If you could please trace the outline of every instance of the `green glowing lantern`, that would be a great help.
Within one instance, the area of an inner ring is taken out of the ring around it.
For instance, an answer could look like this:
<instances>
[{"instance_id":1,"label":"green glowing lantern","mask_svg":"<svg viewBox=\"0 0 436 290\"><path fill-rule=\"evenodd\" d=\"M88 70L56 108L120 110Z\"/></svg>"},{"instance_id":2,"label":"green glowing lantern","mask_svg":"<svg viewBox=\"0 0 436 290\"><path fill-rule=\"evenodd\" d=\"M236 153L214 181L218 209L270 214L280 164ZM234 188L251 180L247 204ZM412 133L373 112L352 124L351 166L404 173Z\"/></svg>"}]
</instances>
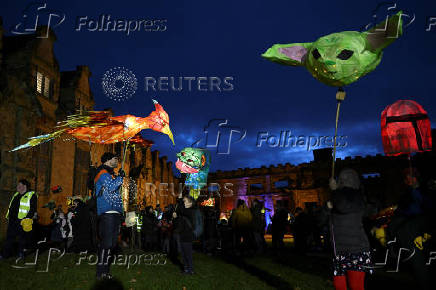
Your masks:
<instances>
[{"instance_id":1,"label":"green glowing lantern","mask_svg":"<svg viewBox=\"0 0 436 290\"><path fill-rule=\"evenodd\" d=\"M401 11L390 17L387 22L384 21L366 32L348 31L334 33L321 37L314 42L305 43L275 44L265 52L262 56L267 59L274 62L286 65L297 66L303 66L317 79L323 83L331 86L340 87L350 84L374 70L380 62L383 54L383 49L396 40L402 33L402 25Z\"/></svg>"},{"instance_id":2,"label":"green glowing lantern","mask_svg":"<svg viewBox=\"0 0 436 290\"><path fill-rule=\"evenodd\" d=\"M314 42L302 43L280 44L275 44L264 53L262 57L274 62L281 64L293 66L303 66L311 73L314 78L327 85L331 86L338 87L338 91L336 95L337 104L336 117L336 123L332 167L332 178L334 175L334 171L336 155L336 140L340 107L341 102L345 100L345 92L342 87L357 81L358 79L371 72L379 65L383 54L383 50L402 35L402 12L400 11L367 31L362 32L352 31L345 31L331 34L321 37Z\"/></svg>"}]
</instances>

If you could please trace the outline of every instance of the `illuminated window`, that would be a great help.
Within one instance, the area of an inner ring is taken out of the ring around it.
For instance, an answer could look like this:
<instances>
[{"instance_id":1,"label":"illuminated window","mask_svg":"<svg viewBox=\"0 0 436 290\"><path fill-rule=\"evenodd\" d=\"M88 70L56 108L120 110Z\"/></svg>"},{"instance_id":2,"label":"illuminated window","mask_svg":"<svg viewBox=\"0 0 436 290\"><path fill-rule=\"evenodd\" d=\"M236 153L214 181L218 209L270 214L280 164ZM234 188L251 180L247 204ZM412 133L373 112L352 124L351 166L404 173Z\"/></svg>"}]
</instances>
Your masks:
<instances>
[{"instance_id":1,"label":"illuminated window","mask_svg":"<svg viewBox=\"0 0 436 290\"><path fill-rule=\"evenodd\" d=\"M48 99L50 96L50 79L47 77L45 77L44 90L44 97L45 95Z\"/></svg>"},{"instance_id":2,"label":"illuminated window","mask_svg":"<svg viewBox=\"0 0 436 290\"><path fill-rule=\"evenodd\" d=\"M37 72L36 81L36 89L38 93L42 93L43 79L43 75L39 72Z\"/></svg>"},{"instance_id":3,"label":"illuminated window","mask_svg":"<svg viewBox=\"0 0 436 290\"><path fill-rule=\"evenodd\" d=\"M42 73L38 71L36 73L35 87L38 94L41 94L47 98L51 99L52 97L53 91L53 87L52 89L53 82L46 76Z\"/></svg>"}]
</instances>

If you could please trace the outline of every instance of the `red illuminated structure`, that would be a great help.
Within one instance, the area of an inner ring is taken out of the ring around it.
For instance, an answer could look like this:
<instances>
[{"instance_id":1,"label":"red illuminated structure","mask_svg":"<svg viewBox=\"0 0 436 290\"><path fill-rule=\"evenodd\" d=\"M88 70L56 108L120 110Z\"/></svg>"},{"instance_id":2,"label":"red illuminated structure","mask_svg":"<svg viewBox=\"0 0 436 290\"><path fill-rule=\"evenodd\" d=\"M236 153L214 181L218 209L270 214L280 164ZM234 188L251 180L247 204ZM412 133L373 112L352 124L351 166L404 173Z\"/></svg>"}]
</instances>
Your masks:
<instances>
[{"instance_id":1,"label":"red illuminated structure","mask_svg":"<svg viewBox=\"0 0 436 290\"><path fill-rule=\"evenodd\" d=\"M402 154L410 154L414 152L431 151L432 147L431 124L427 112L417 102L410 100L400 100L384 108L386 109L381 113L381 128L382 140L385 154L388 156L394 156Z\"/></svg>"}]
</instances>

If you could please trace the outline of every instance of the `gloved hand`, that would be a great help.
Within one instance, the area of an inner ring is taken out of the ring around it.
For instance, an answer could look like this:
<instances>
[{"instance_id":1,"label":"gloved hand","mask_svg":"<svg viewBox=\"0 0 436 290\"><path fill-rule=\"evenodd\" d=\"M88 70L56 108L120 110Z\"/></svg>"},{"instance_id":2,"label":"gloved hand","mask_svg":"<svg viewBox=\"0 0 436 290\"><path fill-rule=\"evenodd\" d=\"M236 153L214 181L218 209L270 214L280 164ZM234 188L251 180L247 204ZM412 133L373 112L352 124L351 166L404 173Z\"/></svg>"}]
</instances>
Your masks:
<instances>
[{"instance_id":1,"label":"gloved hand","mask_svg":"<svg viewBox=\"0 0 436 290\"><path fill-rule=\"evenodd\" d=\"M421 236L419 236L415 238L414 243L416 247L420 250L423 250L423 237Z\"/></svg>"},{"instance_id":2,"label":"gloved hand","mask_svg":"<svg viewBox=\"0 0 436 290\"><path fill-rule=\"evenodd\" d=\"M23 219L20 224L21 224L22 227L25 232L28 232L32 230L32 228L33 220L29 218L25 218L27 219Z\"/></svg>"},{"instance_id":3,"label":"gloved hand","mask_svg":"<svg viewBox=\"0 0 436 290\"><path fill-rule=\"evenodd\" d=\"M375 229L375 236L376 238L380 243L383 247L386 247L386 234L385 229L384 227L380 227Z\"/></svg>"},{"instance_id":4,"label":"gloved hand","mask_svg":"<svg viewBox=\"0 0 436 290\"><path fill-rule=\"evenodd\" d=\"M423 243L424 243L431 238L431 235L427 233L425 233L421 236L419 236L415 238L414 243L416 247L420 250L423 250Z\"/></svg>"},{"instance_id":5,"label":"gloved hand","mask_svg":"<svg viewBox=\"0 0 436 290\"><path fill-rule=\"evenodd\" d=\"M120 177L124 178L126 175L124 170L122 169L121 168L118 172Z\"/></svg>"}]
</instances>

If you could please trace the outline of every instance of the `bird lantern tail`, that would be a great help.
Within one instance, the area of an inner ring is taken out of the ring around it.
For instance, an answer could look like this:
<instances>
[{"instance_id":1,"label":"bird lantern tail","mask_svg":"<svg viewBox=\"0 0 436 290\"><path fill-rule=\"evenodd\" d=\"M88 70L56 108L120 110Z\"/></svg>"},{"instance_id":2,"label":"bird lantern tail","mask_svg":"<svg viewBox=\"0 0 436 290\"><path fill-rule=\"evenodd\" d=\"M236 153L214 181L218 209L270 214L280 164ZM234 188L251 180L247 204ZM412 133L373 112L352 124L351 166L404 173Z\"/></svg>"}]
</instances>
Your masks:
<instances>
[{"instance_id":1,"label":"bird lantern tail","mask_svg":"<svg viewBox=\"0 0 436 290\"><path fill-rule=\"evenodd\" d=\"M9 151L12 152L36 146L45 143L54 139L58 137L63 134L66 130L67 129L61 129L49 134L41 135L29 138L28 142L15 148L11 150Z\"/></svg>"}]
</instances>

